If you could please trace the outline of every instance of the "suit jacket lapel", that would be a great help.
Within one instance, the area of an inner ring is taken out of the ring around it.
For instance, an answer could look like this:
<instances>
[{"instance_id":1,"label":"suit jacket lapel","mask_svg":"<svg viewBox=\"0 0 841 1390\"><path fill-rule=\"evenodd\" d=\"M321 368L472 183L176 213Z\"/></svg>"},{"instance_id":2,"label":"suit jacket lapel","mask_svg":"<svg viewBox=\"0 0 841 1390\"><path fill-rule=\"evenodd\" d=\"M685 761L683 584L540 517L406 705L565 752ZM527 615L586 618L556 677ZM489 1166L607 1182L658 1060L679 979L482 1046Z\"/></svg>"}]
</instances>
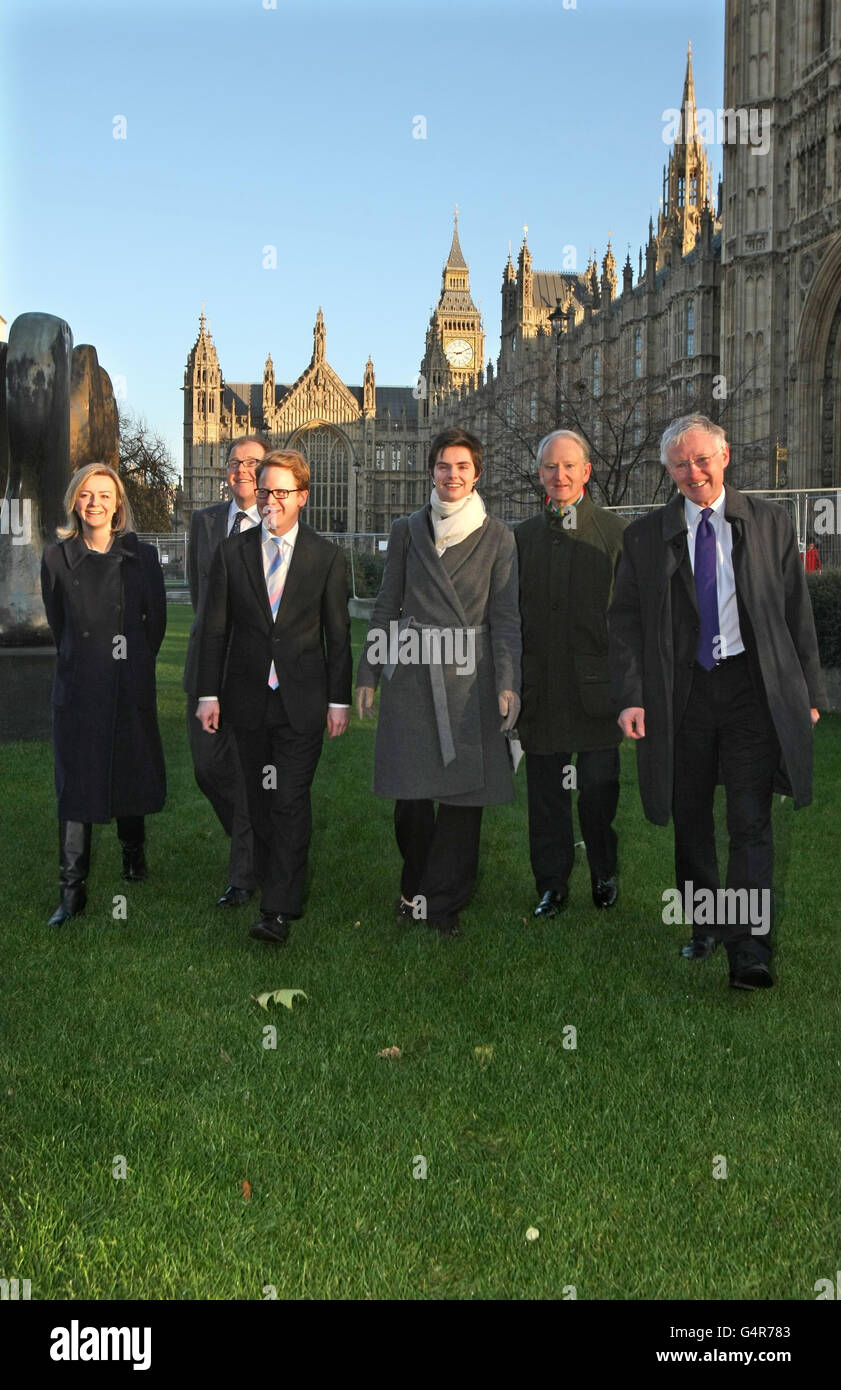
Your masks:
<instances>
[{"instance_id":1,"label":"suit jacket lapel","mask_svg":"<svg viewBox=\"0 0 841 1390\"><path fill-rule=\"evenodd\" d=\"M275 621L276 628L284 621L284 609L287 617L292 610L290 599L294 606L294 600L304 581L309 568L309 559L311 536L309 529L299 522L299 528L293 551L291 560L288 564L286 578Z\"/></svg>"},{"instance_id":2,"label":"suit jacket lapel","mask_svg":"<svg viewBox=\"0 0 841 1390\"><path fill-rule=\"evenodd\" d=\"M210 553L212 554L218 544L227 537L227 519L229 507L229 503L224 503L213 509L210 521L209 533Z\"/></svg>"},{"instance_id":3,"label":"suit jacket lapel","mask_svg":"<svg viewBox=\"0 0 841 1390\"><path fill-rule=\"evenodd\" d=\"M262 526L251 527L245 534L240 549L242 561L267 625L272 627L272 617L263 567L262 546Z\"/></svg>"}]
</instances>

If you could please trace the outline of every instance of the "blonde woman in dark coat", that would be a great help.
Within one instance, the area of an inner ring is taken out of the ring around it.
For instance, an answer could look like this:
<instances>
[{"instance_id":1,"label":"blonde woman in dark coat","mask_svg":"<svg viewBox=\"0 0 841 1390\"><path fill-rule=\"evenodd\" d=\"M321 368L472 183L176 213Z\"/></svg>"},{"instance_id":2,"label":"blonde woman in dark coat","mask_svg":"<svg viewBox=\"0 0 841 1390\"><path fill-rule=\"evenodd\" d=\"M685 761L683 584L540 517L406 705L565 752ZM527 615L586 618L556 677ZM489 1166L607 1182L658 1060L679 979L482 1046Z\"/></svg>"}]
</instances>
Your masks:
<instances>
[{"instance_id":1,"label":"blonde woman in dark coat","mask_svg":"<svg viewBox=\"0 0 841 1390\"><path fill-rule=\"evenodd\" d=\"M115 819L123 851L123 877L130 882L146 877L144 816L162 809L165 798L165 769L156 711L155 662L166 628L166 604L163 577L155 548L138 540L121 478L107 465L91 462L72 477L65 498L67 525L58 529L59 543L45 547L41 573L43 601L57 648L53 698L53 730L60 839L60 902L48 923L58 927L85 908L92 825Z\"/></svg>"},{"instance_id":2,"label":"blonde woman in dark coat","mask_svg":"<svg viewBox=\"0 0 841 1390\"><path fill-rule=\"evenodd\" d=\"M482 444L473 436L456 428L443 431L432 442L428 461L434 489L429 504L392 526L383 579L357 674L357 710L361 718L373 712L374 691L382 676L373 786L376 795L395 799L395 832L403 863L398 918L412 919L414 904L441 935L458 935L458 913L470 901L476 882L483 806L509 802L514 794L506 732L514 727L519 710L521 647L516 550L512 531L488 515L475 486L482 470Z\"/></svg>"}]
</instances>

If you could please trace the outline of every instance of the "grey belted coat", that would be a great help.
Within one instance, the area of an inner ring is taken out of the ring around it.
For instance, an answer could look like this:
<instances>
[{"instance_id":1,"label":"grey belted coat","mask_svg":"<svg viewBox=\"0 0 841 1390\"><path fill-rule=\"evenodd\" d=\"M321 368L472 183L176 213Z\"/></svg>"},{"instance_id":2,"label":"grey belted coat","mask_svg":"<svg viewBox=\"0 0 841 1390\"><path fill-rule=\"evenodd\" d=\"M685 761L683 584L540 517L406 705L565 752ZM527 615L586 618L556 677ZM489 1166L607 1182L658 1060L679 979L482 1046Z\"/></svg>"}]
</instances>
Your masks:
<instances>
[{"instance_id":1,"label":"grey belted coat","mask_svg":"<svg viewBox=\"0 0 841 1390\"><path fill-rule=\"evenodd\" d=\"M382 681L375 751L373 790L379 796L397 799L426 799L461 805L498 805L514 798L507 739L500 731L499 693L505 689L520 693L521 642L516 551L513 533L498 520L486 516L482 526L440 557L435 549L429 505L394 523L390 535L384 575L357 674L357 685L376 687ZM440 630L441 637L424 639L423 627ZM420 661L399 660L404 657L420 654ZM411 620L414 639L405 630Z\"/></svg>"}]
</instances>

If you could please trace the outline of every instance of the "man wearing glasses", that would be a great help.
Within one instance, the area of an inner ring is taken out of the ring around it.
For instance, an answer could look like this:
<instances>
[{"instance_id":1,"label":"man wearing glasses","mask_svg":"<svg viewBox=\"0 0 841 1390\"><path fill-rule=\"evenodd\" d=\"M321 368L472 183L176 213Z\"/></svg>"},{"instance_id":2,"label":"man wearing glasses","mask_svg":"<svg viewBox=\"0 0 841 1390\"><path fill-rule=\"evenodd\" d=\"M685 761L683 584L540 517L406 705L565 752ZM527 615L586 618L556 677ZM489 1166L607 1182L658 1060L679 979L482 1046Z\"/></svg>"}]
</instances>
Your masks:
<instances>
[{"instance_id":1,"label":"man wearing glasses","mask_svg":"<svg viewBox=\"0 0 841 1390\"><path fill-rule=\"evenodd\" d=\"M577 787L579 820L587 854L593 903L597 909L611 909L617 901L617 837L613 827L619 796L619 732L610 692L607 658L607 612L622 546L625 522L615 514L595 506L585 490L592 469L586 439L571 430L558 429L541 439L537 452L538 474L545 501L541 512L516 528L523 640L523 696L518 728L526 759L531 864L539 900L533 916L550 919L566 907L574 854L572 789Z\"/></svg>"},{"instance_id":2,"label":"man wearing glasses","mask_svg":"<svg viewBox=\"0 0 841 1390\"><path fill-rule=\"evenodd\" d=\"M228 886L217 902L221 907L238 906L248 901L254 890L252 831L235 739L229 726L223 721L215 737L208 735L197 718L199 636L212 558L222 540L261 524L255 494L257 469L267 450L267 442L259 435L248 435L232 442L228 455L226 476L231 499L192 513L188 544L188 577L195 618L190 633L182 687L187 693L187 726L196 782L211 803L231 842L228 872Z\"/></svg>"},{"instance_id":3,"label":"man wearing glasses","mask_svg":"<svg viewBox=\"0 0 841 1390\"><path fill-rule=\"evenodd\" d=\"M308 496L310 476L307 461L295 450L279 450L266 455L258 468L256 495L262 525L225 541L214 554L200 643L198 718L208 735L217 736L221 717L233 727L242 766L254 838L254 871L261 893L260 917L249 932L255 939L282 944L288 939L290 921L300 917L312 821L310 791L326 728L331 739L344 733L348 725L351 688L351 654L346 573L343 552L299 520Z\"/></svg>"},{"instance_id":4,"label":"man wearing glasses","mask_svg":"<svg viewBox=\"0 0 841 1390\"><path fill-rule=\"evenodd\" d=\"M723 429L700 414L673 421L661 438L661 458L680 494L628 527L609 619L611 675L620 708L619 723L624 734L637 741L639 789L647 819L664 826L673 816L677 891L694 931L681 952L686 959L705 960L722 940L727 950L731 986L748 990L772 986L770 931L773 913L772 793L775 788L793 796L795 809L811 803L813 728L824 693L811 605L790 515L779 503L749 496L723 483L731 455ZM720 888L712 807L717 781L725 782L730 847L725 890Z\"/></svg>"}]
</instances>

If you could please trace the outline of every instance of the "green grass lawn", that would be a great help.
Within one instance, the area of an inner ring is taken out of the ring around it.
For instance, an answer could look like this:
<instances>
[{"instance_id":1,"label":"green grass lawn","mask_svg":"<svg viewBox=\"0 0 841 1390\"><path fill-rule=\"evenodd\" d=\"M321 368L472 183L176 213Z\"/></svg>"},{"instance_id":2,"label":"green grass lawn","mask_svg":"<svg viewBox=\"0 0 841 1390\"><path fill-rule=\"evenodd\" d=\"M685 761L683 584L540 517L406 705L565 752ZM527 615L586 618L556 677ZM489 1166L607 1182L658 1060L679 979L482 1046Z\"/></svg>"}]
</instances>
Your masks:
<instances>
[{"instance_id":1,"label":"green grass lawn","mask_svg":"<svg viewBox=\"0 0 841 1390\"><path fill-rule=\"evenodd\" d=\"M346 737L326 744L315 782L309 906L285 951L247 938L255 907L225 912L213 904L226 883L227 840L192 777L180 680L190 609L173 605L159 669L159 705L170 780L166 810L148 821L149 881L123 885L114 825L96 829L87 913L58 932L44 925L58 898L51 746L32 742L3 748L2 1060L0 1064L0 1276L31 1279L32 1298L260 1299L271 1284L280 1298L563 1298L573 1285L579 1299L814 1299L813 1284L838 1269L838 826L841 815L841 721L827 716L818 726L816 804L800 814L776 800L780 920L775 989L749 994L728 989L724 952L699 965L677 955L687 929L661 924L662 892L671 885L671 832L643 821L632 750L623 748L620 812L621 898L615 912L595 913L583 860L573 874L570 910L550 924L534 924L522 767L514 805L485 812L480 882L458 941L391 922L399 876L390 805L370 795L374 726L353 721ZM250 996L281 987L300 987L308 999L264 1012ZM113 919L113 895L126 894L127 921ZM713 1178L714 1160L724 1155L727 1178ZM402 1049L399 1061L377 1058L390 1045ZM128 1176L113 1177L123 1155Z\"/></svg>"}]
</instances>

